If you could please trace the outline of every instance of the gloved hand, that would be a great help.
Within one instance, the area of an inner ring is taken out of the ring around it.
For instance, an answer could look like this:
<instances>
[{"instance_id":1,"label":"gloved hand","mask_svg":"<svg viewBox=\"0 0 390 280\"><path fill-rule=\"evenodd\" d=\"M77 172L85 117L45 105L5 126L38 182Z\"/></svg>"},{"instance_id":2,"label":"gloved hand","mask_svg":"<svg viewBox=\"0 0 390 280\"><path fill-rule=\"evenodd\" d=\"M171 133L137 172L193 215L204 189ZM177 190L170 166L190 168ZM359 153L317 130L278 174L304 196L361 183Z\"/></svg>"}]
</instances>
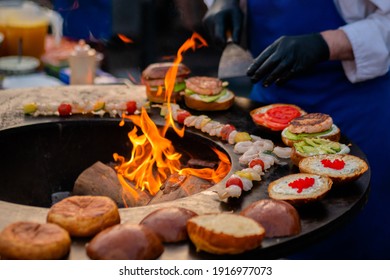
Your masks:
<instances>
[{"instance_id":1,"label":"gloved hand","mask_svg":"<svg viewBox=\"0 0 390 280\"><path fill-rule=\"evenodd\" d=\"M217 47L223 48L226 45L227 41L226 35L227 31L231 31L233 42L238 43L240 39L243 21L243 14L239 6L239 0L215 0L214 2L203 18L203 22L209 34L214 41Z\"/></svg>"},{"instance_id":2,"label":"gloved hand","mask_svg":"<svg viewBox=\"0 0 390 280\"><path fill-rule=\"evenodd\" d=\"M299 36L283 36L277 40L263 51L254 61L248 69L247 74L251 78L252 82L257 82L263 79L263 86L268 86L275 82L276 85L281 85L298 73L301 73L309 69L315 65L321 62L329 59L329 48L326 42L319 33Z\"/></svg>"}]
</instances>

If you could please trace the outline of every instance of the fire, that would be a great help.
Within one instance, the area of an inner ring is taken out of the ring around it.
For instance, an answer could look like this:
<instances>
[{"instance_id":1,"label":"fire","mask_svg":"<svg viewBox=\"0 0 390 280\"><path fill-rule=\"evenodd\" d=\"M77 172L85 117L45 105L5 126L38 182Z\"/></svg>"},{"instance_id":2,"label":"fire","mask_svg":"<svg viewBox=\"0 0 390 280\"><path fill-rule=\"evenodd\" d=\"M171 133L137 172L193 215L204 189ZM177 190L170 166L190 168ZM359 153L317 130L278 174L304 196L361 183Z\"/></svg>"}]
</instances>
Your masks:
<instances>
[{"instance_id":1,"label":"fire","mask_svg":"<svg viewBox=\"0 0 390 280\"><path fill-rule=\"evenodd\" d=\"M118 34L118 37L125 43L133 43L133 40L122 34Z\"/></svg>"},{"instance_id":2,"label":"fire","mask_svg":"<svg viewBox=\"0 0 390 280\"><path fill-rule=\"evenodd\" d=\"M183 59L182 55L186 50L206 46L208 46L202 37L195 33L183 44L178 51L173 66L168 71L165 78L165 85L167 96L167 104L168 110L164 127L158 128L148 115L146 110L142 107L140 115L123 115L123 119L120 125L124 125L124 119L129 119L135 124L134 129L129 132L128 136L133 146L130 158L128 161L123 157L114 152L114 160L119 163L115 168L116 169L118 178L122 185L123 189L130 193L133 198L137 199L137 193L133 188L138 188L142 190L147 190L151 195L155 195L159 191L160 187L171 174L178 173L184 175L193 175L214 182L219 182L229 172L230 166L230 162L228 157L217 149L213 148L219 159L220 163L217 169L207 168L200 169L186 168L181 169L180 159L182 155L176 151L170 140L164 137L170 127L181 137L183 137L185 127L177 128L172 116L171 98L178 69L178 66Z\"/></svg>"}]
</instances>

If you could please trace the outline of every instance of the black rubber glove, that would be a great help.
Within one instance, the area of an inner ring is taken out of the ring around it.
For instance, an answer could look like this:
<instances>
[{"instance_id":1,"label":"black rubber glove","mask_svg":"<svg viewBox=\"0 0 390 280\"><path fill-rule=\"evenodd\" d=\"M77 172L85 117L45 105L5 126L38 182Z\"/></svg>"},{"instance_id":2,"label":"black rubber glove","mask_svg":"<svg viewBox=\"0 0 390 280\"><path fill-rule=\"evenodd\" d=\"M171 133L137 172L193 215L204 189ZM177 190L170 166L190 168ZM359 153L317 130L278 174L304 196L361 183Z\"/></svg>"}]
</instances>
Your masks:
<instances>
[{"instance_id":1,"label":"black rubber glove","mask_svg":"<svg viewBox=\"0 0 390 280\"><path fill-rule=\"evenodd\" d=\"M226 45L227 41L226 33L229 31L231 32L233 42L238 43L240 39L243 21L243 14L239 6L239 0L216 0L212 5L203 18L203 22L209 34L214 41L217 47L222 48Z\"/></svg>"},{"instance_id":2,"label":"black rubber glove","mask_svg":"<svg viewBox=\"0 0 390 280\"><path fill-rule=\"evenodd\" d=\"M263 51L254 61L248 69L247 74L251 78L252 82L257 82L263 79L263 86L268 86L274 83L278 85L282 85L296 74L301 73L308 70L318 63L329 59L329 48L323 37L318 33L299 36L283 36L277 40Z\"/></svg>"}]
</instances>

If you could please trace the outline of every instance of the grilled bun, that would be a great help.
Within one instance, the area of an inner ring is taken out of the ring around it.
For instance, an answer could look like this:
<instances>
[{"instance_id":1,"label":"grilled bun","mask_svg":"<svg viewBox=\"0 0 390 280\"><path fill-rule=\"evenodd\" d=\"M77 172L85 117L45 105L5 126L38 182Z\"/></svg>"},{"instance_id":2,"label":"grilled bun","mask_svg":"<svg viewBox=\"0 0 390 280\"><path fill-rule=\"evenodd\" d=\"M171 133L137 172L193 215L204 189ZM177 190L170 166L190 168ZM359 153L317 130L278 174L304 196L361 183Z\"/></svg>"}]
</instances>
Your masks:
<instances>
[{"instance_id":1,"label":"grilled bun","mask_svg":"<svg viewBox=\"0 0 390 280\"><path fill-rule=\"evenodd\" d=\"M206 214L196 216L188 220L187 229L190 239L196 247L197 251L204 251L213 254L238 254L259 247L265 235L265 229L258 223L252 219L241 215L225 213L220 213L216 214Z\"/></svg>"},{"instance_id":2,"label":"grilled bun","mask_svg":"<svg viewBox=\"0 0 390 280\"><path fill-rule=\"evenodd\" d=\"M170 243L178 242L183 241L188 239L188 235L186 226L188 219L189 219L197 215L196 213L190 210L184 208L178 207L166 207L154 211L149 214L141 220L140 224L149 228L155 232L161 238L163 242Z\"/></svg>"},{"instance_id":3,"label":"grilled bun","mask_svg":"<svg viewBox=\"0 0 390 280\"><path fill-rule=\"evenodd\" d=\"M146 94L149 101L156 103L162 103L166 102L165 77L169 69L176 65L172 62L162 62L160 63L155 63L151 64L146 68L143 71L141 75L141 83L146 86ZM185 88L185 84L184 80L188 77L191 72L191 70L185 65L181 63L177 65L177 72L175 80L175 87L171 95L171 101L179 101L181 98L180 92Z\"/></svg>"},{"instance_id":4,"label":"grilled bun","mask_svg":"<svg viewBox=\"0 0 390 280\"><path fill-rule=\"evenodd\" d=\"M23 221L9 224L0 234L0 255L1 259L21 259L48 260L61 259L69 253L71 244L71 240L69 234L66 230L55 224L42 224L34 222L26 222Z\"/></svg>"},{"instance_id":5,"label":"grilled bun","mask_svg":"<svg viewBox=\"0 0 390 280\"><path fill-rule=\"evenodd\" d=\"M327 176L323 176L307 173L299 173L285 176L274 181L269 184L268 189L268 193L270 198L278 200L282 200L295 205L300 205L313 202L319 200L325 196L331 188L333 183L331 179Z\"/></svg>"},{"instance_id":6,"label":"grilled bun","mask_svg":"<svg viewBox=\"0 0 390 280\"><path fill-rule=\"evenodd\" d=\"M300 217L297 210L290 204L286 202L281 200L267 199L263 199L254 202L249 205L240 212L239 214L253 219L262 225L265 229L265 237L281 237L292 236L301 233L301 226Z\"/></svg>"},{"instance_id":7,"label":"grilled bun","mask_svg":"<svg viewBox=\"0 0 390 280\"><path fill-rule=\"evenodd\" d=\"M356 156L351 155L347 154L331 154L327 155L319 155L303 158L299 163L299 168L301 172L315 174L330 177L334 184L342 184L357 180L361 176L368 170L368 164L362 159Z\"/></svg>"},{"instance_id":8,"label":"grilled bun","mask_svg":"<svg viewBox=\"0 0 390 280\"><path fill-rule=\"evenodd\" d=\"M221 111L229 109L234 103L235 97L235 96L233 92L229 90L226 97L220 100L215 101L211 102L206 102L199 99L195 96L189 95L184 95L184 101L186 106L191 109L199 111Z\"/></svg>"},{"instance_id":9,"label":"grilled bun","mask_svg":"<svg viewBox=\"0 0 390 280\"><path fill-rule=\"evenodd\" d=\"M227 89L228 83L214 77L202 76L195 76L187 79L185 81L186 88L183 92L184 98L185 103L188 108L200 111L216 111L227 110L233 105L235 96L233 92Z\"/></svg>"},{"instance_id":10,"label":"grilled bun","mask_svg":"<svg viewBox=\"0 0 390 280\"><path fill-rule=\"evenodd\" d=\"M163 253L164 249L160 239L155 232L145 226L134 224L119 224L104 230L95 236L86 246L87 255L92 259L99 260L149 260L158 258Z\"/></svg>"},{"instance_id":11,"label":"grilled bun","mask_svg":"<svg viewBox=\"0 0 390 280\"><path fill-rule=\"evenodd\" d=\"M104 196L72 196L62 200L51 207L47 215L47 222L58 224L69 232L71 236L80 237L89 237L94 235L106 228L116 224L120 223L120 218L118 208L115 202L111 198Z\"/></svg>"}]
</instances>

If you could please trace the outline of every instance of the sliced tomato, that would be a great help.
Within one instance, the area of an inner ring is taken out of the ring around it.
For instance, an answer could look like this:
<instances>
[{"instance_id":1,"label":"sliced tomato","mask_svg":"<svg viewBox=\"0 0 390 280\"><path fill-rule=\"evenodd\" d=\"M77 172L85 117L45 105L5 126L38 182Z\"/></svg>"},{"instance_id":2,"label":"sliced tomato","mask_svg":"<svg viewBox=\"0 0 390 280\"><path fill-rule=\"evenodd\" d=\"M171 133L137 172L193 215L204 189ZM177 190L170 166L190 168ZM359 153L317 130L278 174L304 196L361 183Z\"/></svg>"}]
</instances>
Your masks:
<instances>
[{"instance_id":1,"label":"sliced tomato","mask_svg":"<svg viewBox=\"0 0 390 280\"><path fill-rule=\"evenodd\" d=\"M276 106L271 108L264 113L261 113L252 115L253 120L258 124L265 126L273 130L279 131L283 129L288 126L289 122L293 119L301 115L301 113L299 109L293 106L285 105Z\"/></svg>"},{"instance_id":2,"label":"sliced tomato","mask_svg":"<svg viewBox=\"0 0 390 280\"><path fill-rule=\"evenodd\" d=\"M265 115L266 119L276 123L287 124L293 119L301 115L300 111L296 108L291 106L286 105L282 105L280 106L274 107L266 111Z\"/></svg>"}]
</instances>

